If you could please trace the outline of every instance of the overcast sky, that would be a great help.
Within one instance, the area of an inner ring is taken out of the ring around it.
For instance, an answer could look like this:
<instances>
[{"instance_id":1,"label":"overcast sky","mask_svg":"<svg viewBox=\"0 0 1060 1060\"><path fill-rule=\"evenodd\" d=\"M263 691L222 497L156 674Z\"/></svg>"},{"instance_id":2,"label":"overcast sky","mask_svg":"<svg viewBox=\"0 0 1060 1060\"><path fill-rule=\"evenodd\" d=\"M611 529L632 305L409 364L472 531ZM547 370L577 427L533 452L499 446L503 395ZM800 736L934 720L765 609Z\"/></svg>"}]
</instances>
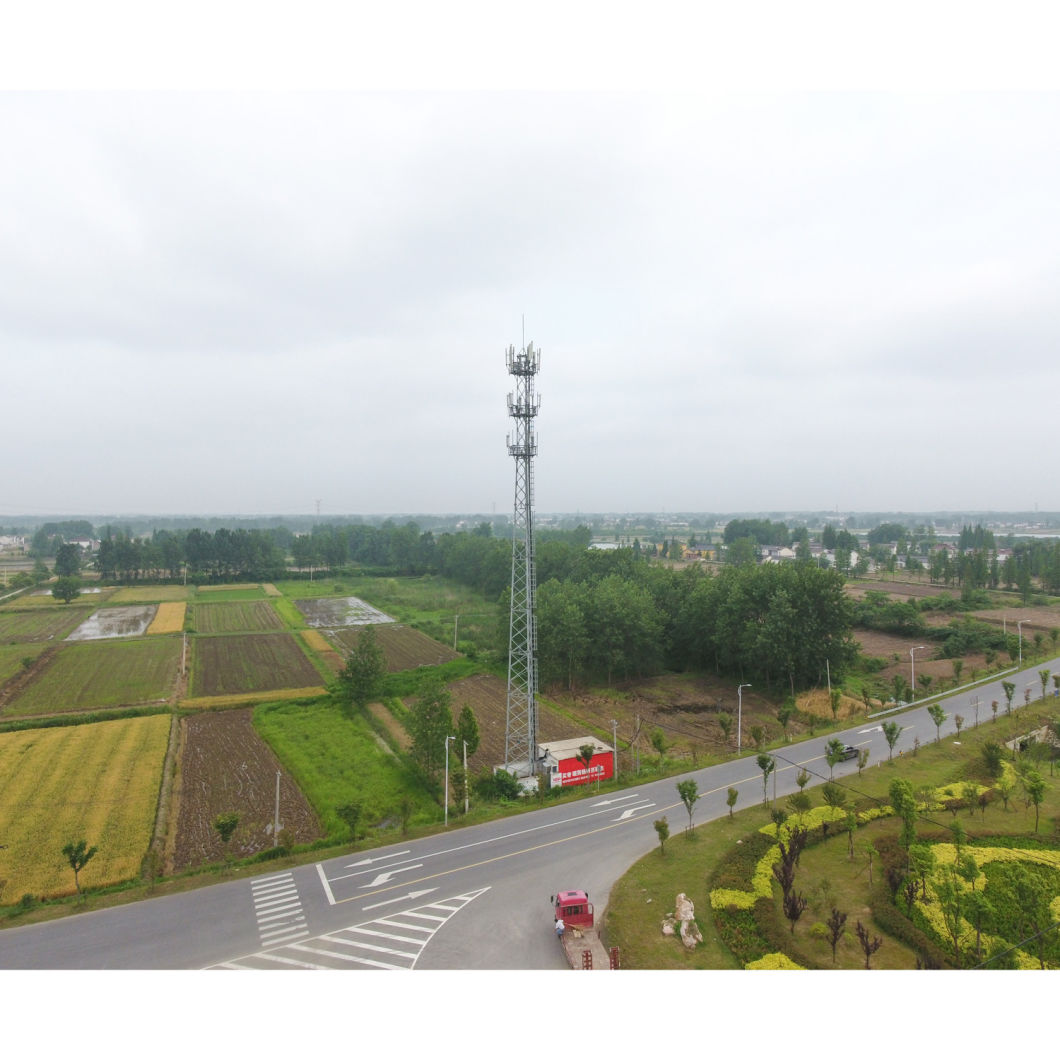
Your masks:
<instances>
[{"instance_id":1,"label":"overcast sky","mask_svg":"<svg viewBox=\"0 0 1060 1060\"><path fill-rule=\"evenodd\" d=\"M506 449L506 346L532 341L541 351L537 511L938 510L1060 509L1056 414L1060 328L1060 97L1058 93L761 92L472 91L197 93L7 91L0 95L0 348L3 352L1 513L304 513L511 512L515 469Z\"/></svg>"}]
</instances>

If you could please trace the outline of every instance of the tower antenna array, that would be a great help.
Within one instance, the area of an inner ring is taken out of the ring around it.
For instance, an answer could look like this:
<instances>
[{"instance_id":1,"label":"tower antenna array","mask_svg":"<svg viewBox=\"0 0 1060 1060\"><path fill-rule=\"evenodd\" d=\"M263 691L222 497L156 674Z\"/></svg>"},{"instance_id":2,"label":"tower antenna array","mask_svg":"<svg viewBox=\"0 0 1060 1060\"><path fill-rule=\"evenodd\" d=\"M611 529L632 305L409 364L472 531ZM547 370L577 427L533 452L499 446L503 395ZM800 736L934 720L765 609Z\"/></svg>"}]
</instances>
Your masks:
<instances>
[{"instance_id":1,"label":"tower antenna array","mask_svg":"<svg viewBox=\"0 0 1060 1060\"><path fill-rule=\"evenodd\" d=\"M509 659L505 746L505 768L521 777L534 776L537 764L537 720L536 693L538 681L536 619L535 615L536 577L533 520L533 459L537 451L537 439L533 424L541 403L535 394L534 381L540 366L540 354L530 342L518 351L512 345L506 350L507 369L516 381L515 392L508 394L508 410L513 422L512 433L507 436L508 451L515 461L514 513L512 527L512 550Z\"/></svg>"}]
</instances>

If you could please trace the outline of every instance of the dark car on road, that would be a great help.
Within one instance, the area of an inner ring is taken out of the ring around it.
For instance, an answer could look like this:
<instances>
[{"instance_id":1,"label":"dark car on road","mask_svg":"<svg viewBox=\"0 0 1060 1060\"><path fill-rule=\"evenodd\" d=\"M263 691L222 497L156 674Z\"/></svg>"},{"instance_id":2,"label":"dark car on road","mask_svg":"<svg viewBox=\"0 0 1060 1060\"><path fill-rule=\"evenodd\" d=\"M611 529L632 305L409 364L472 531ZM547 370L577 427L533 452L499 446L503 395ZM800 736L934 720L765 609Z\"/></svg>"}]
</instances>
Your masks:
<instances>
[{"instance_id":1,"label":"dark car on road","mask_svg":"<svg viewBox=\"0 0 1060 1060\"><path fill-rule=\"evenodd\" d=\"M850 760L857 758L858 754L857 748L851 745L844 745L842 752L840 756L840 761Z\"/></svg>"}]
</instances>

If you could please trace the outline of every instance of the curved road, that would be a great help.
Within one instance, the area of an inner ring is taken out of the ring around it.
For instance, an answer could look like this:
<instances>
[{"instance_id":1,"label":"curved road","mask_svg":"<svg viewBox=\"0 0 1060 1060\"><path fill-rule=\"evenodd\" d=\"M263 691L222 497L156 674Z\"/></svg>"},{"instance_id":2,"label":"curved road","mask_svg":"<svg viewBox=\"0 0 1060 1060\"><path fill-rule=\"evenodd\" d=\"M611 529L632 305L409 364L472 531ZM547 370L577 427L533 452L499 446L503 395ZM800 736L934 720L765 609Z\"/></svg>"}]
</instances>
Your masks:
<instances>
[{"instance_id":1,"label":"curved road","mask_svg":"<svg viewBox=\"0 0 1060 1060\"><path fill-rule=\"evenodd\" d=\"M267 871L182 894L0 931L0 969L48 969L347 968L352 969L564 969L564 958L552 934L549 895L564 887L586 888L599 914L605 907L611 885L638 858L658 845L652 822L666 813L674 833L682 829L686 813L675 792L678 779L695 778L700 792L695 824L725 815L727 788L740 790L739 809L762 798L762 777L752 754L726 763L617 792L532 811L503 820L285 870ZM811 786L829 779L822 736L772 751L778 762L768 792L782 798L796 789L795 776L801 767L811 773ZM1000 679L941 699L947 714L943 736L954 732L953 714L963 714L966 729L976 725L975 698L979 698L979 724L990 724L992 699L1005 703ZM879 715L835 735L844 742L870 749L869 769L888 759ZM936 729L924 706L894 715L904 727L894 753L935 740ZM1016 682L1015 704L1022 705L1024 688L1031 685L1032 703L1042 695L1038 669L1060 670L1060 658L1004 678ZM835 766L836 780L856 776L855 760Z\"/></svg>"}]
</instances>

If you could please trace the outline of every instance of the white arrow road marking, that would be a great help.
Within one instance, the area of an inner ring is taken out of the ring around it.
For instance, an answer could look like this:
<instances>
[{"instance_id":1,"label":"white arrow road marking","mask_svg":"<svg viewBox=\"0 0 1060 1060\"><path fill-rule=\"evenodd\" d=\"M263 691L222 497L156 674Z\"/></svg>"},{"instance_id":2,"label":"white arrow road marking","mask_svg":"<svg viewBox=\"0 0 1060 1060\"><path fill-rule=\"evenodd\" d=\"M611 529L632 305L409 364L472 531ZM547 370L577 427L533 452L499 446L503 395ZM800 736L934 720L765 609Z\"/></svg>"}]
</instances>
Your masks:
<instances>
[{"instance_id":1,"label":"white arrow road marking","mask_svg":"<svg viewBox=\"0 0 1060 1060\"><path fill-rule=\"evenodd\" d=\"M379 856L375 858L369 857L355 863L345 866L345 868L354 868L366 865L370 865L388 858L398 857L410 853L409 849Z\"/></svg>"},{"instance_id":2,"label":"white arrow road marking","mask_svg":"<svg viewBox=\"0 0 1060 1060\"><path fill-rule=\"evenodd\" d=\"M363 911L367 911L387 905L401 902L417 898L430 893L437 888L432 888L410 892L403 896L363 907Z\"/></svg>"},{"instance_id":3,"label":"white arrow road marking","mask_svg":"<svg viewBox=\"0 0 1060 1060\"><path fill-rule=\"evenodd\" d=\"M391 878L399 873L416 869L422 868L422 863L411 865L400 868L389 870L379 874L369 883L362 885L362 889L374 887L384 883L389 882Z\"/></svg>"},{"instance_id":4,"label":"white arrow road marking","mask_svg":"<svg viewBox=\"0 0 1060 1060\"><path fill-rule=\"evenodd\" d=\"M876 732L882 732L882 725L878 725L864 730L859 730L859 735L864 734Z\"/></svg>"},{"instance_id":5,"label":"white arrow road marking","mask_svg":"<svg viewBox=\"0 0 1060 1060\"><path fill-rule=\"evenodd\" d=\"M652 807L657 805L653 802L626 809L619 817L613 820L619 821L624 820L629 818L638 812Z\"/></svg>"},{"instance_id":6,"label":"white arrow road marking","mask_svg":"<svg viewBox=\"0 0 1060 1060\"><path fill-rule=\"evenodd\" d=\"M591 804L595 807L600 806L607 806L611 804L641 797L635 793L625 795L605 800L600 800Z\"/></svg>"}]
</instances>

